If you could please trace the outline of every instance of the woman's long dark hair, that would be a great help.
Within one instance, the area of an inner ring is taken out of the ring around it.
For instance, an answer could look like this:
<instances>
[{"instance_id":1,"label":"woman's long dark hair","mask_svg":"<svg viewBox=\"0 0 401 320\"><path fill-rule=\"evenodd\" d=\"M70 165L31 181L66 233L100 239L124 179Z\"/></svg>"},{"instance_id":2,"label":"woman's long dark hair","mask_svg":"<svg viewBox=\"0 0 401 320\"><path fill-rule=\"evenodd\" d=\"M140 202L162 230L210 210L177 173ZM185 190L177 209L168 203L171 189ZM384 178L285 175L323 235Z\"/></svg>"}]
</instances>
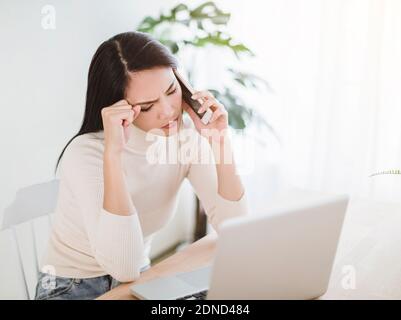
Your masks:
<instances>
[{"instance_id":1,"label":"woman's long dark hair","mask_svg":"<svg viewBox=\"0 0 401 320\"><path fill-rule=\"evenodd\" d=\"M71 138L63 149L57 161L55 172L68 145L77 137L84 134L103 130L103 126L101 114L101 109L125 98L125 92L128 82L128 72L133 72L163 66L177 68L177 63L174 57L168 49L159 42L151 38L148 34L140 32L125 32L117 35L102 43L93 56L89 69L86 97L85 110L81 127L76 135Z\"/></svg>"}]
</instances>

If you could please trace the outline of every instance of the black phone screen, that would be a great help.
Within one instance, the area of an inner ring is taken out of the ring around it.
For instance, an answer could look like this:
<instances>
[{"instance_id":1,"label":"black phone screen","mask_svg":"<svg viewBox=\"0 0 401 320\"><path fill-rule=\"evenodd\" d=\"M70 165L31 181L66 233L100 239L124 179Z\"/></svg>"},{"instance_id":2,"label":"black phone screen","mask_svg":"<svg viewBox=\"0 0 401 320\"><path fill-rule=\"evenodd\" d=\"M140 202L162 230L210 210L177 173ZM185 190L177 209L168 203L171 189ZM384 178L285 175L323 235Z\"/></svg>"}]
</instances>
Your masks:
<instances>
[{"instance_id":1,"label":"black phone screen","mask_svg":"<svg viewBox=\"0 0 401 320\"><path fill-rule=\"evenodd\" d=\"M195 112L198 116L201 119L206 112L200 113L198 113L198 111L201 106L201 105L198 101L191 98L192 95L188 88L181 82L179 78L177 78L182 90L182 96L184 100Z\"/></svg>"}]
</instances>

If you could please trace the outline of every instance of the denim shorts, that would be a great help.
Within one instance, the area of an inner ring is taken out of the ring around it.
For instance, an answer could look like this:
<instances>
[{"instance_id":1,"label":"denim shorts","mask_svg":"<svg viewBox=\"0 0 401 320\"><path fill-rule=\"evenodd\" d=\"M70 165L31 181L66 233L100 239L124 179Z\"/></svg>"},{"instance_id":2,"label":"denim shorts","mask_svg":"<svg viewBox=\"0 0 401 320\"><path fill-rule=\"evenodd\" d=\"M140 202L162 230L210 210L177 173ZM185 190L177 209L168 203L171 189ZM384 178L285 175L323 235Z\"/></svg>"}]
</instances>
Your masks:
<instances>
[{"instance_id":1,"label":"denim shorts","mask_svg":"<svg viewBox=\"0 0 401 320\"><path fill-rule=\"evenodd\" d=\"M96 298L107 292L120 284L121 283L109 275L92 278L69 278L54 276L45 273L39 272L37 285L36 286L35 300L91 300ZM143 267L140 272L142 272L150 268L150 264Z\"/></svg>"}]
</instances>

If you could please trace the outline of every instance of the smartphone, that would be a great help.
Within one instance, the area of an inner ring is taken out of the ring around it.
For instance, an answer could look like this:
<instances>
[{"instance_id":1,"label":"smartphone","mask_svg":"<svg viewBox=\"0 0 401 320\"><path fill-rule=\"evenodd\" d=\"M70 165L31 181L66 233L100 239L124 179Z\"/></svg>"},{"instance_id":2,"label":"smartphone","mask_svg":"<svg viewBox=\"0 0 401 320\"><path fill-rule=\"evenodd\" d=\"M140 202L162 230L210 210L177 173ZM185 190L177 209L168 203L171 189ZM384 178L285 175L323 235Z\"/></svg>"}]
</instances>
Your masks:
<instances>
[{"instance_id":1,"label":"smartphone","mask_svg":"<svg viewBox=\"0 0 401 320\"><path fill-rule=\"evenodd\" d=\"M179 82L182 89L182 96L184 100L195 112L200 119L203 124L206 125L208 124L212 116L213 112L210 108L206 111L201 113L197 113L200 107L204 100L200 99L195 100L190 97L196 92L193 88L185 78L175 69L174 72L178 81Z\"/></svg>"}]
</instances>

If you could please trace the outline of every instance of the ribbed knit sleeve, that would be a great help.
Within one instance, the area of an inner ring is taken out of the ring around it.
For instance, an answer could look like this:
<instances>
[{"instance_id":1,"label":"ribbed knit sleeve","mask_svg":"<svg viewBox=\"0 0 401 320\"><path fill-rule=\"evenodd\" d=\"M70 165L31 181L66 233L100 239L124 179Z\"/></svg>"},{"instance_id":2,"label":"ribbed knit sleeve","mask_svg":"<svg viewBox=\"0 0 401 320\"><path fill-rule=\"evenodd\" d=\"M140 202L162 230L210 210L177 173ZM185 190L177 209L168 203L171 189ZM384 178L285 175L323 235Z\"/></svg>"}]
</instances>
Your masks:
<instances>
[{"instance_id":1,"label":"ribbed knit sleeve","mask_svg":"<svg viewBox=\"0 0 401 320\"><path fill-rule=\"evenodd\" d=\"M140 267L144 254L144 244L142 231L137 212L133 212L127 216L117 215L106 211L103 207L104 182L103 173L103 149L101 145L89 139L82 141L77 136L66 150L60 165L60 175L73 195L79 208L85 230L95 259L104 270L119 282L127 282L136 280L140 274Z\"/></svg>"},{"instance_id":2,"label":"ribbed knit sleeve","mask_svg":"<svg viewBox=\"0 0 401 320\"><path fill-rule=\"evenodd\" d=\"M231 218L245 215L248 213L247 198L245 191L239 200L235 201L227 200L218 194L218 184L216 167L211 148L207 140L199 136L198 142L200 142L198 151L203 155L197 158L190 164L187 176L205 210L208 220L218 234L220 225L224 220ZM200 159L204 159L201 161L197 161Z\"/></svg>"}]
</instances>

